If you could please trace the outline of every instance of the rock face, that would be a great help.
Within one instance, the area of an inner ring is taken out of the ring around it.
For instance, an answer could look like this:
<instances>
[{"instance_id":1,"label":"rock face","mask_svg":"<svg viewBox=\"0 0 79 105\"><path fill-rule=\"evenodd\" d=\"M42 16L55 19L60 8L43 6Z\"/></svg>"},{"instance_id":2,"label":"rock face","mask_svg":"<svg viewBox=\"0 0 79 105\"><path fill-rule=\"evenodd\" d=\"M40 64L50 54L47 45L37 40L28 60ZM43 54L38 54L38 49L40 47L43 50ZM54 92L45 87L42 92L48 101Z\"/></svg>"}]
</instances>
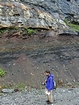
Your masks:
<instances>
[{"instance_id":1,"label":"rock face","mask_svg":"<svg viewBox=\"0 0 79 105\"><path fill-rule=\"evenodd\" d=\"M16 26L19 27L27 27L38 28L51 29L49 28L56 30L59 28L63 29L66 28L66 25L63 20L64 20L65 17L67 17L71 20L77 22L79 22L79 12L78 14L79 8L79 0L33 0L35 1L31 0L8 0L10 1L6 0L0 0L0 28L5 27L9 27L18 25Z\"/></svg>"},{"instance_id":2,"label":"rock face","mask_svg":"<svg viewBox=\"0 0 79 105\"><path fill-rule=\"evenodd\" d=\"M24 4L18 1L19 2L9 2L5 1L7 2L1 2L0 5L0 25L1 29L3 27L7 27L16 26L16 25L20 27L24 27L24 26L28 27L37 28L43 28L47 29L51 28L53 29L57 29L57 24L55 19L52 15L41 10L37 8L32 5Z\"/></svg>"},{"instance_id":3,"label":"rock face","mask_svg":"<svg viewBox=\"0 0 79 105\"><path fill-rule=\"evenodd\" d=\"M57 3L59 8L60 8L59 11L60 15L61 13L64 19L66 16L69 20L73 22L74 20L75 23L79 23L79 11L78 13L79 9L79 0L55 0L59 3Z\"/></svg>"},{"instance_id":4,"label":"rock face","mask_svg":"<svg viewBox=\"0 0 79 105\"><path fill-rule=\"evenodd\" d=\"M33 0L35 1L31 0L20 0L23 2L27 3L32 4L37 7L41 9L42 10L46 11L52 15L53 16L54 16L58 23L63 23L64 24L62 20L64 20L65 17L67 17L72 20L76 22L79 22L79 11L78 13L79 9L79 0Z\"/></svg>"},{"instance_id":5,"label":"rock face","mask_svg":"<svg viewBox=\"0 0 79 105\"><path fill-rule=\"evenodd\" d=\"M79 8L79 0L0 0L0 28L5 27L9 27L18 25L16 26L19 27L25 27L29 28L27 27L37 28L50 29L50 28L54 30L56 30L60 28L62 29L66 28L66 25L63 20L64 20L65 17L67 17L71 20L74 21L79 22L79 12L78 14Z\"/></svg>"},{"instance_id":6,"label":"rock face","mask_svg":"<svg viewBox=\"0 0 79 105\"><path fill-rule=\"evenodd\" d=\"M65 24L60 18L60 21L59 21L56 19L55 18L53 14L46 10L45 11L45 7L47 10L47 8L53 5L53 9L55 5L55 4L51 2L50 3L47 2L48 1L40 0L34 1L28 0L30 1L26 0L28 1L24 0L26 1L22 0L8 0L10 1L4 0L6 1L0 0L0 28L5 27L12 27L17 25L17 27L27 27L38 28L51 29L49 28L56 30L58 28L58 24L60 24L63 28L67 26ZM49 4L51 3L53 4L51 5ZM51 12L53 12L52 9ZM58 13L57 14L58 16Z\"/></svg>"}]
</instances>

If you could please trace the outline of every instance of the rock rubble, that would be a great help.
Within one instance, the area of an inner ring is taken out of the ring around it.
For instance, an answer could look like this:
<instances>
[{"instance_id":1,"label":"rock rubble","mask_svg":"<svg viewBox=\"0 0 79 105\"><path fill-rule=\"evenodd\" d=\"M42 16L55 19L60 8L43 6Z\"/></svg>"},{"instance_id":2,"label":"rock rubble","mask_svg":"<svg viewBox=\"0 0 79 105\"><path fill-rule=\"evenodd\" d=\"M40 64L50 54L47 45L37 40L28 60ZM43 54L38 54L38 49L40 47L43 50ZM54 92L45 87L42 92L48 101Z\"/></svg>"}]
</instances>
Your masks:
<instances>
[{"instance_id":1,"label":"rock rubble","mask_svg":"<svg viewBox=\"0 0 79 105\"><path fill-rule=\"evenodd\" d=\"M38 90L36 89L32 89L29 91L28 91L24 89L24 90L20 92L10 93L11 94L5 93L4 95L4 93L0 95L0 105L47 105L46 102L46 97L44 93L44 90L42 89ZM53 101L54 99L53 105L79 105L79 88L57 88L57 89L53 91Z\"/></svg>"}]
</instances>

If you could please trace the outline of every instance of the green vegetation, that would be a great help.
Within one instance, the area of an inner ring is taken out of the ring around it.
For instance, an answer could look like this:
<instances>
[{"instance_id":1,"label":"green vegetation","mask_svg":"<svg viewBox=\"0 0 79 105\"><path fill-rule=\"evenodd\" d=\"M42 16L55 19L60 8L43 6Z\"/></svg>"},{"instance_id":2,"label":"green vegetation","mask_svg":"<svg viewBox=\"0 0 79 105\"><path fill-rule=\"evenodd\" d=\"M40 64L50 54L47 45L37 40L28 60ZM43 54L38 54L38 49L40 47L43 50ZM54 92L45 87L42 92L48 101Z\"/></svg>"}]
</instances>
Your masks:
<instances>
[{"instance_id":1,"label":"green vegetation","mask_svg":"<svg viewBox=\"0 0 79 105\"><path fill-rule=\"evenodd\" d=\"M6 31L14 30L18 30L18 27L11 27L9 28L4 28L0 29L0 34L4 33Z\"/></svg>"},{"instance_id":2,"label":"green vegetation","mask_svg":"<svg viewBox=\"0 0 79 105\"><path fill-rule=\"evenodd\" d=\"M8 89L10 87L8 85L5 85L1 87L4 88Z\"/></svg>"},{"instance_id":3,"label":"green vegetation","mask_svg":"<svg viewBox=\"0 0 79 105\"><path fill-rule=\"evenodd\" d=\"M36 32L32 29L27 29L27 33L30 34L32 34Z\"/></svg>"},{"instance_id":4,"label":"green vegetation","mask_svg":"<svg viewBox=\"0 0 79 105\"><path fill-rule=\"evenodd\" d=\"M0 29L0 34L5 33L3 32L9 31L9 32L13 30L18 31L22 30L23 29L25 30L28 35L34 34L35 32L35 30L33 29L27 28L21 28L15 27L11 27L9 28L4 28Z\"/></svg>"},{"instance_id":5,"label":"green vegetation","mask_svg":"<svg viewBox=\"0 0 79 105\"><path fill-rule=\"evenodd\" d=\"M0 68L0 77L6 76L5 75L6 72Z\"/></svg>"},{"instance_id":6,"label":"green vegetation","mask_svg":"<svg viewBox=\"0 0 79 105\"><path fill-rule=\"evenodd\" d=\"M4 33L6 30L4 29L0 29L0 34Z\"/></svg>"},{"instance_id":7,"label":"green vegetation","mask_svg":"<svg viewBox=\"0 0 79 105\"><path fill-rule=\"evenodd\" d=\"M18 30L20 28L16 27L9 27L11 28L6 28L6 30Z\"/></svg>"},{"instance_id":8,"label":"green vegetation","mask_svg":"<svg viewBox=\"0 0 79 105\"><path fill-rule=\"evenodd\" d=\"M27 85L25 84L19 84L15 87L19 88L23 88Z\"/></svg>"},{"instance_id":9,"label":"green vegetation","mask_svg":"<svg viewBox=\"0 0 79 105\"><path fill-rule=\"evenodd\" d=\"M73 87L79 87L79 83L78 82L74 82L72 83Z\"/></svg>"},{"instance_id":10,"label":"green vegetation","mask_svg":"<svg viewBox=\"0 0 79 105\"><path fill-rule=\"evenodd\" d=\"M71 30L75 31L79 31L79 25L75 24L72 23L67 20L69 19L65 19L65 23L69 26Z\"/></svg>"},{"instance_id":11,"label":"green vegetation","mask_svg":"<svg viewBox=\"0 0 79 105\"><path fill-rule=\"evenodd\" d=\"M23 83L19 84L15 84L17 85L13 84L2 85L2 88L9 89L13 89L21 91L25 88L27 88L26 84L21 84Z\"/></svg>"},{"instance_id":12,"label":"green vegetation","mask_svg":"<svg viewBox=\"0 0 79 105\"><path fill-rule=\"evenodd\" d=\"M35 32L35 30L34 29L26 28L25 29L29 35L36 33Z\"/></svg>"},{"instance_id":13,"label":"green vegetation","mask_svg":"<svg viewBox=\"0 0 79 105\"><path fill-rule=\"evenodd\" d=\"M18 88L19 90L23 90L26 86L26 84L18 84L12 88Z\"/></svg>"}]
</instances>

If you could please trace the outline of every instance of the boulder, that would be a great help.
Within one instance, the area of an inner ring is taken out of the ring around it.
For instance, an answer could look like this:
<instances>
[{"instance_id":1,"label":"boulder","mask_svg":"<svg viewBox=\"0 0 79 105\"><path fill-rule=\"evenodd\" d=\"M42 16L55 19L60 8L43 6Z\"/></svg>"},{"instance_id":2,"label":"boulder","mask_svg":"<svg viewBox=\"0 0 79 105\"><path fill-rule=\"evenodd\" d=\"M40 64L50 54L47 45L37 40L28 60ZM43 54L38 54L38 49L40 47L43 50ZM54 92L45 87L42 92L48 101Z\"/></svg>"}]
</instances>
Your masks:
<instances>
[{"instance_id":1,"label":"boulder","mask_svg":"<svg viewBox=\"0 0 79 105\"><path fill-rule=\"evenodd\" d=\"M72 87L72 83L68 82L67 85L67 86Z\"/></svg>"},{"instance_id":2,"label":"boulder","mask_svg":"<svg viewBox=\"0 0 79 105\"><path fill-rule=\"evenodd\" d=\"M2 91L0 92L5 93L13 93L19 91L18 89L2 89Z\"/></svg>"},{"instance_id":3,"label":"boulder","mask_svg":"<svg viewBox=\"0 0 79 105\"><path fill-rule=\"evenodd\" d=\"M60 85L62 85L64 83L62 78L59 78L58 83Z\"/></svg>"},{"instance_id":4,"label":"boulder","mask_svg":"<svg viewBox=\"0 0 79 105\"><path fill-rule=\"evenodd\" d=\"M14 89L2 89L2 91L0 92L7 93L13 93L14 91Z\"/></svg>"}]
</instances>

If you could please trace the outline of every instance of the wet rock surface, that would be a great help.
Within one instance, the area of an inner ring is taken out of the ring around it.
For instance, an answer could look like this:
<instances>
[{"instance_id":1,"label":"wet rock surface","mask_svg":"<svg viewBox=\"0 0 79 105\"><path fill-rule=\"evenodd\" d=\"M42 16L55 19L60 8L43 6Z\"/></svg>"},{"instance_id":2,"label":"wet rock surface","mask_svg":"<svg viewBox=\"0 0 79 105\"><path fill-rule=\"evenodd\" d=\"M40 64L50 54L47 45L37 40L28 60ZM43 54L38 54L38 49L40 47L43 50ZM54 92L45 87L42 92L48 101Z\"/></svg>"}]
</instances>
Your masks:
<instances>
[{"instance_id":1,"label":"wet rock surface","mask_svg":"<svg viewBox=\"0 0 79 105\"><path fill-rule=\"evenodd\" d=\"M18 92L7 94L9 93L5 94L7 93L3 94L1 94L0 99L0 105L47 105L46 102L46 97L44 93L44 90L43 89L37 90L39 89L31 89L30 91L24 90L22 92ZM66 105L79 105L79 88L66 88L68 89L64 88L57 88L57 89L53 91L53 98L54 102L53 100L53 105L63 105L61 104Z\"/></svg>"}]
</instances>

